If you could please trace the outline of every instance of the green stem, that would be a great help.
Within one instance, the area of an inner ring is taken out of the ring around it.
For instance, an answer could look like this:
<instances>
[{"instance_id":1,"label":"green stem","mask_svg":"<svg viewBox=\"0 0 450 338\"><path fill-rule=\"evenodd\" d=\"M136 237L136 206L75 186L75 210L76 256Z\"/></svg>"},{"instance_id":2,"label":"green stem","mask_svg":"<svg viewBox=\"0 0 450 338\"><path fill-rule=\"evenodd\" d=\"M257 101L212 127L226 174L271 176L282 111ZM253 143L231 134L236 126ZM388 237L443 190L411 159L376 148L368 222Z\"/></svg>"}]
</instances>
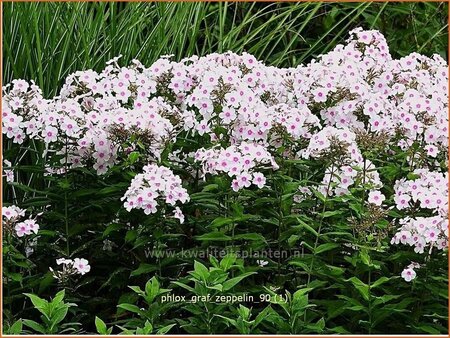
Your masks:
<instances>
[{"instance_id":1,"label":"green stem","mask_svg":"<svg viewBox=\"0 0 450 338\"><path fill-rule=\"evenodd\" d=\"M326 209L328 198L334 171L335 166L333 162L331 168L331 170L330 179L328 183L325 197L322 210L322 215L319 223L319 227L317 233L314 245L314 249L310 267L308 272L307 285L306 287L308 288L311 280L311 274L314 264L316 255L316 251L321 232L322 227L324 218L323 215ZM307 310L305 310L304 315L304 320L306 323Z\"/></svg>"},{"instance_id":2,"label":"green stem","mask_svg":"<svg viewBox=\"0 0 450 338\"><path fill-rule=\"evenodd\" d=\"M368 302L368 307L369 325L369 332L367 333L371 334L372 332L372 305L371 286L371 269L369 265L368 283L368 295L369 299ZM370 264L370 259L369 262Z\"/></svg>"},{"instance_id":3,"label":"green stem","mask_svg":"<svg viewBox=\"0 0 450 338\"><path fill-rule=\"evenodd\" d=\"M278 246L278 268L277 266L278 271L278 275L280 278L281 274L281 246L280 239L282 231L283 223L282 201L282 193L281 195L277 188L277 190L276 190L278 197Z\"/></svg>"},{"instance_id":4,"label":"green stem","mask_svg":"<svg viewBox=\"0 0 450 338\"><path fill-rule=\"evenodd\" d=\"M68 207L68 202L67 187L65 188L64 197L64 201L65 207L64 205L65 218L65 222L66 242L66 250L68 258L70 255L69 232L69 228ZM68 165L67 167L68 159L68 150L67 152L68 142L67 137L66 135L65 154L65 162L64 166L65 170L65 177L66 185L68 182Z\"/></svg>"},{"instance_id":5,"label":"green stem","mask_svg":"<svg viewBox=\"0 0 450 338\"><path fill-rule=\"evenodd\" d=\"M308 288L310 282L311 276L311 272L313 267L316 254L315 253L321 233L321 231L323 223L324 218L323 215L326 210L326 207L331 186L332 177L334 172L334 162L331 167L331 176L327 186L326 194L322 210L322 216L321 216L318 229L314 245L314 250L312 259L309 271L308 272L307 286Z\"/></svg>"}]
</instances>

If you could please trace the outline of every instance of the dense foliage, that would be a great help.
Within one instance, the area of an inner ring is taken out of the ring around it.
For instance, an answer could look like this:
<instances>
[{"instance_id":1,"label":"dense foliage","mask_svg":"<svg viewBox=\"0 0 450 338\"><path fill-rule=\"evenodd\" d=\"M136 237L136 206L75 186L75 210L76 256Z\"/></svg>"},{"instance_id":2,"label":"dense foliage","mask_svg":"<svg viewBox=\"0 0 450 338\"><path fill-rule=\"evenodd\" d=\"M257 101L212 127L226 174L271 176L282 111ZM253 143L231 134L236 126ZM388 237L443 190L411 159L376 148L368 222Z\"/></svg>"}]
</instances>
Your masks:
<instances>
[{"instance_id":1,"label":"dense foliage","mask_svg":"<svg viewBox=\"0 0 450 338\"><path fill-rule=\"evenodd\" d=\"M204 56L149 57L151 62L114 58L98 69L103 56L80 65L96 62L94 69L77 71L65 77L59 90L48 85L46 70L40 69L37 83L15 79L3 88L2 108L3 152L3 231L4 331L10 333L287 333L447 333L448 233L448 67L440 55L394 54L380 31L356 29L349 32L345 25L346 42L301 54L302 60L322 51L328 52L292 69L277 66L295 61L287 51L293 46L268 44L267 64L258 60L266 51L253 46L262 54L224 52L223 45L214 53L192 47L187 54L199 53ZM324 4L277 5L278 14L297 26L303 11L312 17ZM229 5L194 5L226 14ZM276 41L277 24L268 22L261 32L275 31L268 41ZM80 9L98 11L109 7L98 4ZM271 6L241 4L262 12ZM59 59L59 76L70 71ZM359 10L375 8L364 4L349 4Z\"/></svg>"}]
</instances>

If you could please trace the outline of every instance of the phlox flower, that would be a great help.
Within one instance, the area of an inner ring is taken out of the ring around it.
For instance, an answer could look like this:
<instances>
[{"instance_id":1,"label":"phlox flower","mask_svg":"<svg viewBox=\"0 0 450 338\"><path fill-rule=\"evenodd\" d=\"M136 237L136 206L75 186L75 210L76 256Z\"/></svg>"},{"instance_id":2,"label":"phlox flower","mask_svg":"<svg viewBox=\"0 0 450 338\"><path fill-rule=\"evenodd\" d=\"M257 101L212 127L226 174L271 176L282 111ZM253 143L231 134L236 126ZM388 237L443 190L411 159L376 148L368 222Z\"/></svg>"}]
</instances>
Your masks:
<instances>
[{"instance_id":1,"label":"phlox flower","mask_svg":"<svg viewBox=\"0 0 450 338\"><path fill-rule=\"evenodd\" d=\"M14 171L11 169L4 169L4 173L6 178L6 181L9 183L14 182ZM5 166L11 168L12 165L11 162L5 159L3 162Z\"/></svg>"},{"instance_id":2,"label":"phlox flower","mask_svg":"<svg viewBox=\"0 0 450 338\"><path fill-rule=\"evenodd\" d=\"M16 234L18 237L22 237L25 235L31 235L32 233L37 234L39 229L39 226L34 219L29 219L22 222L16 224L15 227Z\"/></svg>"},{"instance_id":3,"label":"phlox flower","mask_svg":"<svg viewBox=\"0 0 450 338\"><path fill-rule=\"evenodd\" d=\"M409 282L416 278L416 273L413 269L408 267L409 268L404 269L401 274L402 277L405 281Z\"/></svg>"},{"instance_id":4,"label":"phlox flower","mask_svg":"<svg viewBox=\"0 0 450 338\"><path fill-rule=\"evenodd\" d=\"M409 201L411 200L411 196L406 194L396 194L394 197L394 201L396 204L398 209L400 210L408 207L409 205Z\"/></svg>"},{"instance_id":5,"label":"phlox flower","mask_svg":"<svg viewBox=\"0 0 450 338\"><path fill-rule=\"evenodd\" d=\"M146 215L152 214L157 212L157 203L154 201L149 201L145 203L144 202L143 208ZM129 211L134 207L128 208L126 207L128 212ZM126 204L127 203L123 204L126 205Z\"/></svg>"},{"instance_id":6,"label":"phlox flower","mask_svg":"<svg viewBox=\"0 0 450 338\"><path fill-rule=\"evenodd\" d=\"M374 204L378 206L382 206L381 205L385 199L385 196L379 191L370 191L368 197L368 202Z\"/></svg>"},{"instance_id":7,"label":"phlox flower","mask_svg":"<svg viewBox=\"0 0 450 338\"><path fill-rule=\"evenodd\" d=\"M51 126L47 126L42 132L42 137L44 138L44 142L47 143L56 142L57 140L58 135L58 131L55 127Z\"/></svg>"},{"instance_id":8,"label":"phlox flower","mask_svg":"<svg viewBox=\"0 0 450 338\"><path fill-rule=\"evenodd\" d=\"M17 224L16 223L15 230L18 237L22 237L25 235L30 235L31 233L31 228L30 230L26 223L22 222L21 222Z\"/></svg>"},{"instance_id":9,"label":"phlox flower","mask_svg":"<svg viewBox=\"0 0 450 338\"><path fill-rule=\"evenodd\" d=\"M240 188L246 188L250 187L252 180L251 182L251 178L252 178L250 174L244 172L236 177L237 180Z\"/></svg>"},{"instance_id":10,"label":"phlox flower","mask_svg":"<svg viewBox=\"0 0 450 338\"><path fill-rule=\"evenodd\" d=\"M68 264L73 264L73 260L69 259L61 258L56 260L57 265Z\"/></svg>"},{"instance_id":11,"label":"phlox flower","mask_svg":"<svg viewBox=\"0 0 450 338\"><path fill-rule=\"evenodd\" d=\"M25 210L18 207L14 205L13 205L9 207L2 207L2 217L5 217L7 220L18 217L21 217L25 215Z\"/></svg>"},{"instance_id":12,"label":"phlox flower","mask_svg":"<svg viewBox=\"0 0 450 338\"><path fill-rule=\"evenodd\" d=\"M254 173L253 176L252 183L257 186L257 187L261 189L265 185L266 181L266 180L265 176L261 173Z\"/></svg>"},{"instance_id":13,"label":"phlox flower","mask_svg":"<svg viewBox=\"0 0 450 338\"><path fill-rule=\"evenodd\" d=\"M311 92L313 96L314 101L319 102L321 103L326 102L327 98L327 92L325 89L321 88L318 88L311 91Z\"/></svg>"},{"instance_id":14,"label":"phlox flower","mask_svg":"<svg viewBox=\"0 0 450 338\"><path fill-rule=\"evenodd\" d=\"M234 179L232 182L231 186L233 191L238 192L241 188L241 184L239 180L238 179Z\"/></svg>"},{"instance_id":15,"label":"phlox flower","mask_svg":"<svg viewBox=\"0 0 450 338\"><path fill-rule=\"evenodd\" d=\"M202 121L201 123L197 125L196 129L197 129L198 134L202 136L203 135L206 133L210 132L211 130L206 121Z\"/></svg>"},{"instance_id":16,"label":"phlox flower","mask_svg":"<svg viewBox=\"0 0 450 338\"><path fill-rule=\"evenodd\" d=\"M13 87L13 91L17 93L26 93L28 90L30 86L25 80L19 79L15 79L17 80L12 80Z\"/></svg>"},{"instance_id":17,"label":"phlox flower","mask_svg":"<svg viewBox=\"0 0 450 338\"><path fill-rule=\"evenodd\" d=\"M227 109L223 111L218 116L222 119L223 123L228 124L232 122L236 117L236 113L232 110L234 109Z\"/></svg>"},{"instance_id":18,"label":"phlox flower","mask_svg":"<svg viewBox=\"0 0 450 338\"><path fill-rule=\"evenodd\" d=\"M185 217L180 208L178 207L176 207L174 211L174 217L179 220L179 221L182 225L184 223Z\"/></svg>"},{"instance_id":19,"label":"phlox flower","mask_svg":"<svg viewBox=\"0 0 450 338\"><path fill-rule=\"evenodd\" d=\"M437 228L433 227L429 227L425 232L424 235L426 243L433 242L434 242L437 240L439 232L440 232Z\"/></svg>"},{"instance_id":20,"label":"phlox flower","mask_svg":"<svg viewBox=\"0 0 450 338\"><path fill-rule=\"evenodd\" d=\"M91 268L89 264L88 260L87 260L83 258L75 258L73 261L73 266L77 271L79 274L83 275L90 271Z\"/></svg>"}]
</instances>

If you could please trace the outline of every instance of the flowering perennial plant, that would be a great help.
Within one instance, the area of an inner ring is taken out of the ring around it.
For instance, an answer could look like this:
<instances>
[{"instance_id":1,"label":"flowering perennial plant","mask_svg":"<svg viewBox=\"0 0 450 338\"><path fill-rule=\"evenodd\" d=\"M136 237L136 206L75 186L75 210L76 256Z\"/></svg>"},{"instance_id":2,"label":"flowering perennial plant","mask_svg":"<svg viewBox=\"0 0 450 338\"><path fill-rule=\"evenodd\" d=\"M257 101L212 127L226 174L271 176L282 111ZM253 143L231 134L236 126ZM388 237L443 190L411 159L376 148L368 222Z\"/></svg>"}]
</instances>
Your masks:
<instances>
[{"instance_id":1,"label":"flowering perennial plant","mask_svg":"<svg viewBox=\"0 0 450 338\"><path fill-rule=\"evenodd\" d=\"M42 145L36 152L45 169L45 182L63 190L65 212L49 212L48 222L66 220L66 258L89 248L90 240L69 255L69 241L83 241L79 224L70 224L70 217L78 217L90 226L85 210L102 213L100 234L106 255L112 255L113 248L134 245L127 253L148 246L159 249L168 246L173 238L188 246L197 240L208 243L229 241L233 246L254 244L257 248L279 241L290 250L301 246L307 256L288 261L295 271L285 279L313 290L317 285L311 276L329 273L332 282L345 275L343 266L348 263L368 279L368 285L356 277L342 280L356 287L370 311L386 299L365 293L386 282L383 278L371 285L375 273L390 274L391 270L369 256L398 250L401 263L390 278L401 278L416 284L432 257L443 258L448 246L448 66L439 55L428 57L414 53L397 60L391 58L385 38L378 31L357 29L352 31L346 43L308 63L294 68L279 68L265 65L250 54L217 53L175 61L169 56L163 56L147 68L135 59L128 68L119 66L119 57L110 61L103 71L78 71L67 78L58 96L47 100L35 83L17 79L3 88L2 131L10 143L25 146L29 141ZM26 210L14 205L2 207L2 220L14 238L37 234L40 227L33 218L23 220ZM83 258L57 259L58 270L49 269L60 283L91 271L89 261ZM139 268L131 272L130 278L158 271L158 277L168 260L157 259L155 265L148 263L142 252L133 252L132 263L139 262ZM227 264L210 260L214 268L196 267L201 273L192 273L193 278L199 276L208 289L225 291L225 283L215 286L205 280L221 269L227 270ZM4 175L10 189L19 188L20 161L5 161ZM270 270L277 264L279 280L283 277L281 263L264 256L245 276ZM69 198L76 202L91 193L94 201L80 211L68 207ZM46 200L34 194L29 205L45 206L46 213L54 207ZM169 217L178 219L174 226L162 229L154 224L156 220ZM95 182L95 188L68 193L79 182ZM122 219L126 233L123 244L114 243L113 236L121 230ZM129 273L127 264L122 264L101 288L119 275ZM182 261L174 269L180 277L187 262ZM341 309L343 295L328 313ZM106 196L107 205L96 203L96 196ZM135 286L131 288L144 298L144 292ZM103 269L92 260L92 270ZM108 187L108 183L118 179L123 181ZM157 295L147 295L145 299L153 301ZM309 318L305 307L300 317ZM135 309L129 303L122 309ZM178 281L187 290L195 290ZM51 230L43 234L53 236Z\"/></svg>"},{"instance_id":2,"label":"flowering perennial plant","mask_svg":"<svg viewBox=\"0 0 450 338\"><path fill-rule=\"evenodd\" d=\"M273 151L283 146L285 158L320 158L335 156L333 164L324 170L324 178L318 188L323 194L344 196L356 181L371 184L373 189L380 189L383 185L375 165L361 154L365 147L377 144L387 151L400 147L405 152L421 143L421 147L410 159L421 179L410 181L400 180L396 185L395 203L399 210L409 207L411 203L420 203L421 208L434 210L438 216L400 219L401 228L392 243L407 243L415 246L415 251L422 252L427 243L442 249L447 246L447 197L446 178L439 172L430 172L425 163L444 155L447 147L447 87L448 71L444 61L438 55L430 58L414 53L399 60L390 57L385 39L379 32L356 29L351 32L349 41L309 64L287 69L266 66L248 54L237 55L229 53L187 58L177 63L164 56L148 68L135 60L129 68L119 66L116 58L100 73L90 70L77 72L68 77L59 95L51 100L43 99L41 90L32 82L15 80L4 88L2 119L3 133L15 143L23 143L26 138L41 140L56 154L66 154L61 161L72 167L92 165L98 174L104 174L125 155L140 146L144 148L148 161L156 163L167 146L183 131L196 135L209 135L214 147L198 149L194 159L202 164L204 174L216 175L224 173L233 178L232 188L235 192L254 185L260 188L267 184L264 174L254 170L265 165L277 170ZM158 201L174 206L178 200L183 204L189 200L180 178L165 168L149 164L134 178L124 198L126 210L142 209L146 215L157 212ZM38 231L32 220L17 226L18 236ZM370 190L368 202L381 206L386 197L377 190ZM182 220L181 212L177 208L175 215Z\"/></svg>"}]
</instances>

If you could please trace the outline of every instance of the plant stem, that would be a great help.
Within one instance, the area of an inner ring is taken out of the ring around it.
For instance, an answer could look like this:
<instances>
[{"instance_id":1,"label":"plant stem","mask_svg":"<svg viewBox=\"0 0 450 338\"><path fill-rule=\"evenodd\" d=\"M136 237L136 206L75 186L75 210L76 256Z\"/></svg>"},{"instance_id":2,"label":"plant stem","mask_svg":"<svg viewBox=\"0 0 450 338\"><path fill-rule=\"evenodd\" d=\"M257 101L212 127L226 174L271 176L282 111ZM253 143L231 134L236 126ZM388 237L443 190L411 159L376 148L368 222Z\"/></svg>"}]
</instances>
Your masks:
<instances>
[{"instance_id":1,"label":"plant stem","mask_svg":"<svg viewBox=\"0 0 450 338\"><path fill-rule=\"evenodd\" d=\"M369 332L367 333L371 334L372 332L372 305L371 286L371 268L369 265L368 281L368 296L369 298L368 303L368 307L369 325ZM370 264L370 258L369 260L369 264Z\"/></svg>"},{"instance_id":2,"label":"plant stem","mask_svg":"<svg viewBox=\"0 0 450 338\"><path fill-rule=\"evenodd\" d=\"M332 178L334 171L334 164L333 162L331 169L331 174L330 179L327 186L326 194L322 210L322 215L319 223L319 227L317 233L317 234L314 245L314 250L310 268L308 273L307 288L309 285L311 276L311 272L314 264L315 255L315 251L317 247L320 236L323 223L323 218L324 220L323 214L326 210L326 205L328 200L329 190L330 192Z\"/></svg>"},{"instance_id":3,"label":"plant stem","mask_svg":"<svg viewBox=\"0 0 450 338\"><path fill-rule=\"evenodd\" d=\"M316 254L316 250L321 233L323 222L324 216L323 218L324 211L325 213L327 203L333 175L335 166L333 161L331 168L330 179L328 183L325 197L322 210L322 215L320 220L316 238L314 245L314 250L312 258L310 267L308 273L307 283L306 287L308 288L311 280L311 274L314 264ZM307 310L305 310L304 315L304 320L306 323Z\"/></svg>"},{"instance_id":4,"label":"plant stem","mask_svg":"<svg viewBox=\"0 0 450 338\"><path fill-rule=\"evenodd\" d=\"M65 212L65 222L66 242L66 250L68 258L70 256L69 231L68 207L68 202L67 187L65 189L64 196L64 200L65 208L64 206ZM68 149L67 151L68 144L68 140L66 135L65 142L65 161L64 165L65 173L65 183L68 184L68 165L67 167L68 159Z\"/></svg>"}]
</instances>

